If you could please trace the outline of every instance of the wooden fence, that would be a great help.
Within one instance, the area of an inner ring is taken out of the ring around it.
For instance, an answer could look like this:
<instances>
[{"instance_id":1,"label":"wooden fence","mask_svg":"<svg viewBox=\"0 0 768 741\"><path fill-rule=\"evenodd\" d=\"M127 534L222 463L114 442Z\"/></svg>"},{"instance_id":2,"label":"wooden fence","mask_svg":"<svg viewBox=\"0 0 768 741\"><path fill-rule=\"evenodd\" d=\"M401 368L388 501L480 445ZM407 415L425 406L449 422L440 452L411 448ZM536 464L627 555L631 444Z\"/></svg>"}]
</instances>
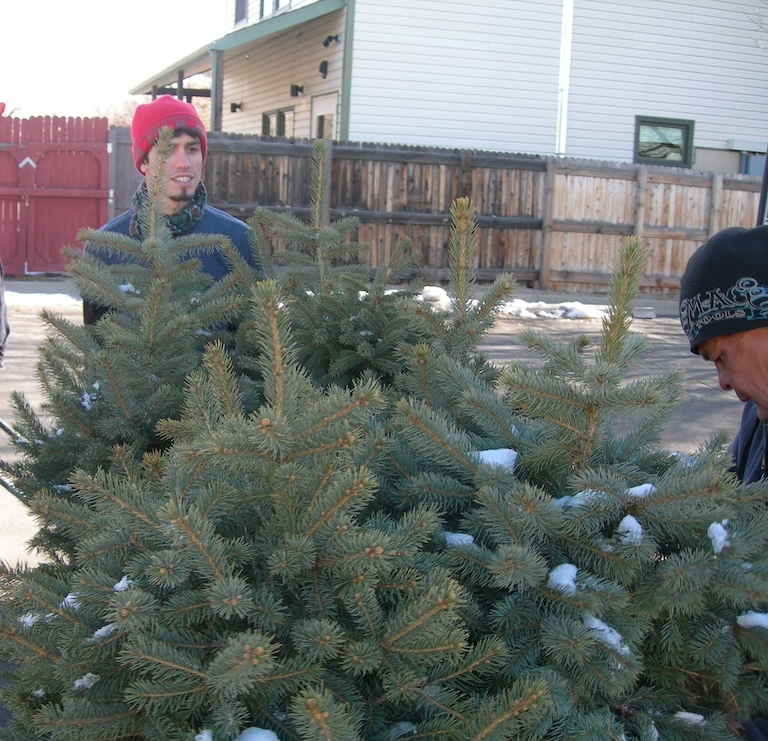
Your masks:
<instances>
[{"instance_id":1,"label":"wooden fence","mask_svg":"<svg viewBox=\"0 0 768 741\"><path fill-rule=\"evenodd\" d=\"M27 119L0 117L0 256L7 276L35 273L60 272L65 269L60 247L74 243L78 231L84 227L98 227L106 221L108 192L107 185L109 163L107 141L109 126L106 118L35 117Z\"/></svg>"},{"instance_id":2,"label":"wooden fence","mask_svg":"<svg viewBox=\"0 0 768 741\"><path fill-rule=\"evenodd\" d=\"M755 226L762 183L758 177L742 175L726 176L677 168L619 164L473 151L332 143L331 219L354 215L361 220L356 238L372 246L363 259L372 268L386 261L399 238L408 236L423 257L423 275L434 282L446 276L451 203L458 197L469 196L476 209L479 226L478 278L491 279L501 272L513 272L521 283L569 292L606 290L621 238L633 234L642 236L650 245L644 290L675 291L688 258L710 235L727 226ZM313 143L211 133L204 176L210 202L239 217L247 219L257 206L294 211L300 218L308 214ZM130 161L130 140L127 129L115 129L113 135L115 210L127 208L139 177Z\"/></svg>"}]
</instances>

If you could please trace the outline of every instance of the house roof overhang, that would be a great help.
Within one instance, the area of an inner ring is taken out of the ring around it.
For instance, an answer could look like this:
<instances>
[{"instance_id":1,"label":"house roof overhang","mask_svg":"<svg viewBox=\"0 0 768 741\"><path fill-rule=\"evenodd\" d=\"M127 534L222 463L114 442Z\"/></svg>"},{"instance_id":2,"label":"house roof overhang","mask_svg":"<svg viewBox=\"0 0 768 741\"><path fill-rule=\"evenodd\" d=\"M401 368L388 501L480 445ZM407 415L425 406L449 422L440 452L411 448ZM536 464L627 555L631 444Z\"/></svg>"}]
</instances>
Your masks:
<instances>
[{"instance_id":1,"label":"house roof overhang","mask_svg":"<svg viewBox=\"0 0 768 741\"><path fill-rule=\"evenodd\" d=\"M236 30L186 56L133 88L128 92L133 95L152 94L158 90L192 76L210 71L213 65L211 58L215 52L232 52L251 45L259 41L298 26L345 7L348 0L319 0L291 11L287 11Z\"/></svg>"}]
</instances>

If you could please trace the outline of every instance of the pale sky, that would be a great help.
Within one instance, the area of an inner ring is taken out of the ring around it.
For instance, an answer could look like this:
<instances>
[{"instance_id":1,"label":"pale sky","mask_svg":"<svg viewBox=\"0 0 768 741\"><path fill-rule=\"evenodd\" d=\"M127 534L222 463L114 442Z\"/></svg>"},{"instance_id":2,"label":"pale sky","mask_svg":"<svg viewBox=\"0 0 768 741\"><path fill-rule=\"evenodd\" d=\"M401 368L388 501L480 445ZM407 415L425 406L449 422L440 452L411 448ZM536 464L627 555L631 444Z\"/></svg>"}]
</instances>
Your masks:
<instances>
[{"instance_id":1,"label":"pale sky","mask_svg":"<svg viewBox=\"0 0 768 741\"><path fill-rule=\"evenodd\" d=\"M24 118L32 116L84 116L105 115L110 107L130 98L128 90L208 43L224 35L226 0L132 0L128 2L109 0L3 0L0 20L3 30L0 45L0 101L6 104L5 114Z\"/></svg>"}]
</instances>

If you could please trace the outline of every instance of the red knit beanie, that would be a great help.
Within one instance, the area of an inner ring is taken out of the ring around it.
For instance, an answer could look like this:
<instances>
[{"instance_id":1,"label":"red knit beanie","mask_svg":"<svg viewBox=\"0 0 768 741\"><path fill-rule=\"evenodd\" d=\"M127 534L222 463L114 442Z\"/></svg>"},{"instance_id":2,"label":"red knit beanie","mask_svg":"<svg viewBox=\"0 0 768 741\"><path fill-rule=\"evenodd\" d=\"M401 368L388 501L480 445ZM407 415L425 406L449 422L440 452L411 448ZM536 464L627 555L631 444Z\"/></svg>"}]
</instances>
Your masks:
<instances>
[{"instance_id":1,"label":"red knit beanie","mask_svg":"<svg viewBox=\"0 0 768 741\"><path fill-rule=\"evenodd\" d=\"M204 161L207 153L207 140L205 128L195 109L191 104L169 95L164 95L150 102L137 107L131 125L132 147L134 161L137 171L146 159L152 147L156 143L160 130L167 126L175 130L180 129L188 129L195 132L199 139Z\"/></svg>"}]
</instances>

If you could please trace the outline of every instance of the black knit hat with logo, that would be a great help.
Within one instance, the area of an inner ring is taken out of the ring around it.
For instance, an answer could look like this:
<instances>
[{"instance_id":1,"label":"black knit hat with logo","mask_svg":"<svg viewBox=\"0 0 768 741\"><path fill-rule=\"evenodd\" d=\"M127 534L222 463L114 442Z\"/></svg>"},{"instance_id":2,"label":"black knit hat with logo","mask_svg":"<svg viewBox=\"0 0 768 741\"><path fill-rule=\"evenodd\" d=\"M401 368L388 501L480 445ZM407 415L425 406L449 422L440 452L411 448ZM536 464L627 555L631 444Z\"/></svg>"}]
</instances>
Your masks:
<instances>
[{"instance_id":1,"label":"black knit hat with logo","mask_svg":"<svg viewBox=\"0 0 768 741\"><path fill-rule=\"evenodd\" d=\"M719 232L697 250L690 259L681 281L679 312L681 324L690 342L691 352L698 353L698 344L715 337L738 333L768 325L768 225L754 228L732 227Z\"/></svg>"}]
</instances>

